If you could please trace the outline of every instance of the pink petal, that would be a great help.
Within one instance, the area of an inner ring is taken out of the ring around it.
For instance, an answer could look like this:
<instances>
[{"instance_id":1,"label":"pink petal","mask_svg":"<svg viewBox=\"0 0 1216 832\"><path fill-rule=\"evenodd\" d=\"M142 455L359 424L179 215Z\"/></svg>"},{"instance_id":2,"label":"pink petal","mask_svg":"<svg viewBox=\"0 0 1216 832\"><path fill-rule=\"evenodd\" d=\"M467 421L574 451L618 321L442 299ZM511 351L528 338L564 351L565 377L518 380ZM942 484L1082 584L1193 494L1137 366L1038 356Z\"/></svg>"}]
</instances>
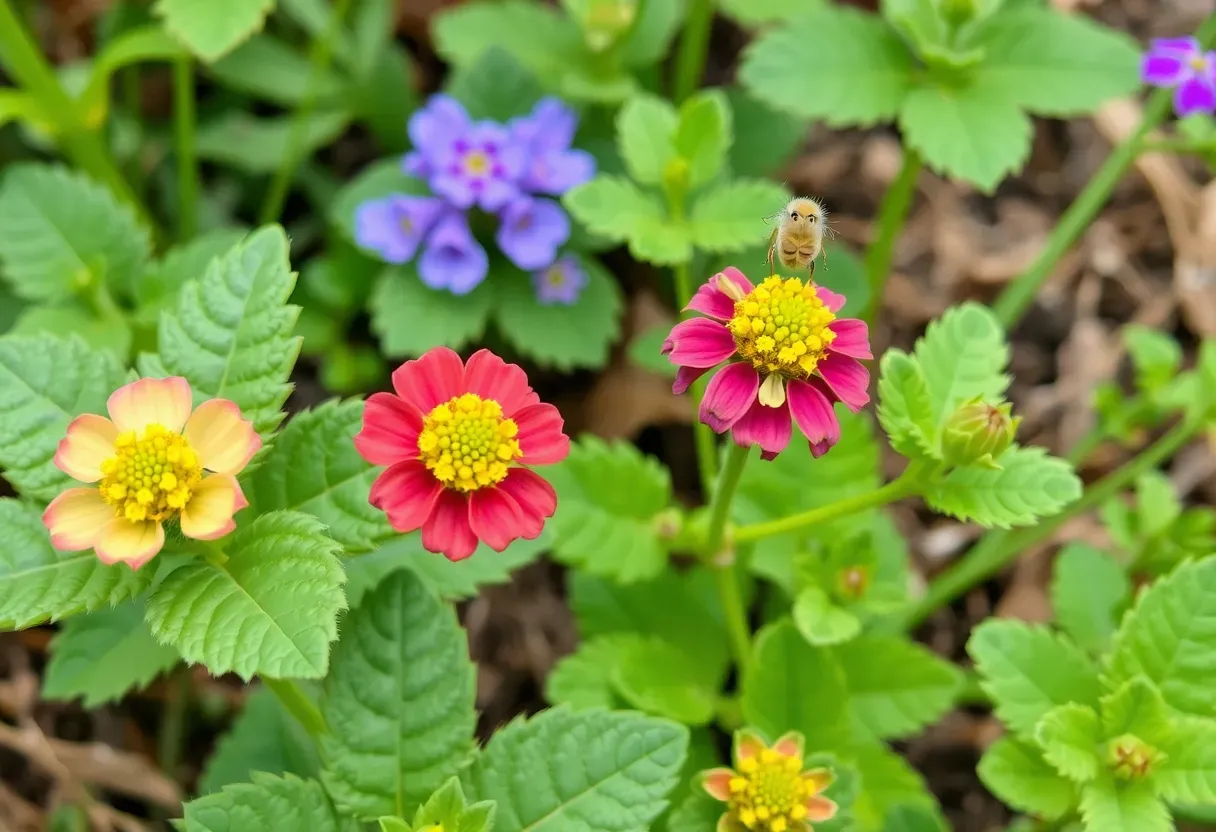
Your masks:
<instances>
[{"instance_id":1,"label":"pink petal","mask_svg":"<svg viewBox=\"0 0 1216 832\"><path fill-rule=\"evenodd\" d=\"M718 801L729 801L731 794L729 787L729 781L737 775L733 770L725 768L716 768L701 773L700 780L702 787L709 796Z\"/></svg>"},{"instance_id":2,"label":"pink petal","mask_svg":"<svg viewBox=\"0 0 1216 832\"><path fill-rule=\"evenodd\" d=\"M755 287L753 283L737 268L733 266L728 266L721 272L714 276L719 280L724 279L730 279L740 290L744 294L750 293Z\"/></svg>"},{"instance_id":3,"label":"pink petal","mask_svg":"<svg viewBox=\"0 0 1216 832\"><path fill-rule=\"evenodd\" d=\"M855 359L837 353L829 352L817 365L817 371L839 399L854 412L860 411L869 401L867 389L870 377L868 370Z\"/></svg>"},{"instance_id":4,"label":"pink petal","mask_svg":"<svg viewBox=\"0 0 1216 832\"><path fill-rule=\"evenodd\" d=\"M788 445L792 433L791 420L788 403L776 408L764 406L756 400L741 418L732 426L732 435L735 442L744 447L759 445L764 453L774 455L784 450Z\"/></svg>"},{"instance_id":5,"label":"pink petal","mask_svg":"<svg viewBox=\"0 0 1216 832\"><path fill-rule=\"evenodd\" d=\"M569 454L570 438L563 433L564 422L557 408L550 404L542 403L529 406L515 413L514 418L519 430L518 437L522 454L520 462L530 465L551 464L562 461Z\"/></svg>"},{"instance_id":6,"label":"pink petal","mask_svg":"<svg viewBox=\"0 0 1216 832\"><path fill-rule=\"evenodd\" d=\"M539 398L529 385L525 372L516 365L507 363L503 359L486 349L482 349L472 355L464 368L463 389L486 399L498 401L508 419L520 408L539 403Z\"/></svg>"},{"instance_id":7,"label":"pink petal","mask_svg":"<svg viewBox=\"0 0 1216 832\"><path fill-rule=\"evenodd\" d=\"M410 460L393 464L374 481L369 494L369 503L386 513L390 525L396 530L403 533L413 531L423 526L432 513L443 487L420 460Z\"/></svg>"},{"instance_id":8,"label":"pink petal","mask_svg":"<svg viewBox=\"0 0 1216 832\"><path fill-rule=\"evenodd\" d=\"M675 395L681 395L699 378L707 372L711 368L702 368L680 367L677 371L676 378L673 384L672 390Z\"/></svg>"},{"instance_id":9,"label":"pink petal","mask_svg":"<svg viewBox=\"0 0 1216 832\"><path fill-rule=\"evenodd\" d=\"M418 359L405 362L392 375L393 386L398 395L424 415L429 414L436 406L464 393L463 384L464 369L459 355L447 347L435 347Z\"/></svg>"},{"instance_id":10,"label":"pink petal","mask_svg":"<svg viewBox=\"0 0 1216 832\"><path fill-rule=\"evenodd\" d=\"M787 386L787 397L791 414L802 432L812 444L826 442L829 446L836 443L840 436L840 426L831 402L817 387L802 381L790 381Z\"/></svg>"},{"instance_id":11,"label":"pink petal","mask_svg":"<svg viewBox=\"0 0 1216 832\"><path fill-rule=\"evenodd\" d=\"M868 336L868 327L865 322L857 319L837 319L827 326L836 336L828 346L828 350L859 359L873 359Z\"/></svg>"},{"instance_id":12,"label":"pink petal","mask_svg":"<svg viewBox=\"0 0 1216 832\"><path fill-rule=\"evenodd\" d=\"M681 322L674 327L665 346L665 351L672 363L683 366L706 368L714 366L730 357L735 351L734 337L722 323L706 318L695 318Z\"/></svg>"},{"instance_id":13,"label":"pink petal","mask_svg":"<svg viewBox=\"0 0 1216 832\"><path fill-rule=\"evenodd\" d=\"M353 440L357 450L364 460L374 465L390 465L418 457L417 439L423 425L423 415L412 405L395 395L387 393L376 393L367 399L364 410L362 428Z\"/></svg>"},{"instance_id":14,"label":"pink petal","mask_svg":"<svg viewBox=\"0 0 1216 832\"><path fill-rule=\"evenodd\" d=\"M751 365L741 362L726 365L710 379L701 403L699 415L700 420L718 433L723 433L739 420L756 399L760 382L758 374Z\"/></svg>"},{"instance_id":15,"label":"pink petal","mask_svg":"<svg viewBox=\"0 0 1216 832\"><path fill-rule=\"evenodd\" d=\"M734 316L734 300L719 288L721 280L730 280L745 295L755 287L736 267L728 267L724 271L712 277L698 288L689 304L685 307L685 311L693 310L701 312L724 322Z\"/></svg>"},{"instance_id":16,"label":"pink petal","mask_svg":"<svg viewBox=\"0 0 1216 832\"><path fill-rule=\"evenodd\" d=\"M524 531L531 525L525 518L518 504L509 494L499 488L489 487L472 492L469 499L469 525L474 535L496 551L501 552Z\"/></svg>"},{"instance_id":17,"label":"pink petal","mask_svg":"<svg viewBox=\"0 0 1216 832\"><path fill-rule=\"evenodd\" d=\"M434 503L434 509L422 527L422 542L425 549L431 552L441 554L452 561L462 560L472 555L477 547L478 540L469 523L468 496L451 489L442 489L439 499Z\"/></svg>"},{"instance_id":18,"label":"pink petal","mask_svg":"<svg viewBox=\"0 0 1216 832\"><path fill-rule=\"evenodd\" d=\"M511 468L508 473L507 477L498 487L512 497L519 506L525 522L525 527L519 536L529 540L534 539L541 533L545 520L553 515L556 509L557 500L555 491L547 481L534 472L524 468Z\"/></svg>"},{"instance_id":19,"label":"pink petal","mask_svg":"<svg viewBox=\"0 0 1216 832\"><path fill-rule=\"evenodd\" d=\"M816 292L819 298L831 312L835 313L843 307L846 301L845 296L834 292L820 285L816 285Z\"/></svg>"},{"instance_id":20,"label":"pink petal","mask_svg":"<svg viewBox=\"0 0 1216 832\"><path fill-rule=\"evenodd\" d=\"M810 442L810 448L813 458L817 459L825 455L833 446L835 444L826 440L822 442Z\"/></svg>"}]
</instances>

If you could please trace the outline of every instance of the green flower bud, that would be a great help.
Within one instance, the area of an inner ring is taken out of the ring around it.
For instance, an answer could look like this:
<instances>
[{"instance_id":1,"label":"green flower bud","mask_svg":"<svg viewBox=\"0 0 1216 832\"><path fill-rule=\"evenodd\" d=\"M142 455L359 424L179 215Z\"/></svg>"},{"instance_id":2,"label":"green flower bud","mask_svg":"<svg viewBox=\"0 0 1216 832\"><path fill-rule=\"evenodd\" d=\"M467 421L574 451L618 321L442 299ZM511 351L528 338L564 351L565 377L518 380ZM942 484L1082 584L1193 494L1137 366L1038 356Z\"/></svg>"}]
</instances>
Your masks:
<instances>
[{"instance_id":1,"label":"green flower bud","mask_svg":"<svg viewBox=\"0 0 1216 832\"><path fill-rule=\"evenodd\" d=\"M996 461L1013 442L1021 417L1011 417L1011 405L1007 403L996 406L988 404L977 398L959 407L946 423L943 433L942 446L945 462L957 466L976 465L997 469L1001 468Z\"/></svg>"},{"instance_id":2,"label":"green flower bud","mask_svg":"<svg viewBox=\"0 0 1216 832\"><path fill-rule=\"evenodd\" d=\"M586 41L592 52L602 52L611 46L630 29L634 22L637 11L637 0L589 0L582 23Z\"/></svg>"},{"instance_id":3,"label":"green flower bud","mask_svg":"<svg viewBox=\"0 0 1216 832\"><path fill-rule=\"evenodd\" d=\"M941 17L952 29L960 27L974 19L978 10L976 0L937 0L939 13Z\"/></svg>"},{"instance_id":4,"label":"green flower bud","mask_svg":"<svg viewBox=\"0 0 1216 832\"><path fill-rule=\"evenodd\" d=\"M688 161L679 155L668 161L664 168L662 178L662 186L669 199L677 199L682 202L684 196L687 192L690 181L690 167Z\"/></svg>"},{"instance_id":5,"label":"green flower bud","mask_svg":"<svg viewBox=\"0 0 1216 832\"><path fill-rule=\"evenodd\" d=\"M1125 780L1137 780L1148 776L1157 765L1166 758L1163 753L1131 734L1126 734L1110 742L1107 749L1106 760L1107 764L1116 777Z\"/></svg>"}]
</instances>

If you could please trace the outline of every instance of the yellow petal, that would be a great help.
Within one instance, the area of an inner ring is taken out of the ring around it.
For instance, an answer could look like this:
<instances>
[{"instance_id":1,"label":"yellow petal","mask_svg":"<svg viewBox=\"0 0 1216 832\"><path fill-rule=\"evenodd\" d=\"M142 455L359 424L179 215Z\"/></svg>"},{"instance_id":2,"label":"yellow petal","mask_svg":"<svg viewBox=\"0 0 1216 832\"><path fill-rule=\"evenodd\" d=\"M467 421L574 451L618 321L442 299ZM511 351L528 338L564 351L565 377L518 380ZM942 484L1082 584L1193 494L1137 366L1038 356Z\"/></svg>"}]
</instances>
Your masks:
<instances>
[{"instance_id":1,"label":"yellow petal","mask_svg":"<svg viewBox=\"0 0 1216 832\"><path fill-rule=\"evenodd\" d=\"M773 408L781 407L785 403L786 397L785 385L782 377L774 373L767 376L759 388L758 399L761 405Z\"/></svg>"},{"instance_id":2,"label":"yellow petal","mask_svg":"<svg viewBox=\"0 0 1216 832\"><path fill-rule=\"evenodd\" d=\"M77 480L88 483L96 482L102 478L101 463L115 455L114 443L118 435L117 427L108 419L94 414L85 414L78 417L69 424L65 438L60 441L53 463L62 471Z\"/></svg>"},{"instance_id":3,"label":"yellow petal","mask_svg":"<svg viewBox=\"0 0 1216 832\"><path fill-rule=\"evenodd\" d=\"M159 522L150 520L133 522L122 516L112 520L104 526L94 546L95 552L101 561L108 564L122 562L137 570L155 556L163 546L165 538L163 528Z\"/></svg>"},{"instance_id":4,"label":"yellow petal","mask_svg":"<svg viewBox=\"0 0 1216 832\"><path fill-rule=\"evenodd\" d=\"M200 540L213 540L225 536L235 528L234 514L248 504L235 478L228 475L215 474L207 477L193 489L191 497L181 514L181 530L185 536Z\"/></svg>"},{"instance_id":5,"label":"yellow petal","mask_svg":"<svg viewBox=\"0 0 1216 832\"><path fill-rule=\"evenodd\" d=\"M158 424L175 433L180 432L190 414L192 395L188 382L183 377L173 377L165 379L145 378L126 385L113 393L107 403L108 413L120 431L141 431L150 424Z\"/></svg>"},{"instance_id":6,"label":"yellow petal","mask_svg":"<svg viewBox=\"0 0 1216 832\"><path fill-rule=\"evenodd\" d=\"M43 522L50 532L52 546L59 551L78 551L92 548L104 526L116 517L115 508L104 502L97 488L73 488L63 492L50 503L43 515Z\"/></svg>"},{"instance_id":7,"label":"yellow petal","mask_svg":"<svg viewBox=\"0 0 1216 832\"><path fill-rule=\"evenodd\" d=\"M221 399L212 399L201 404L186 422L184 435L197 454L203 467L211 471L222 474L235 474L241 471L261 446L261 440L250 421L242 418L239 408L233 402Z\"/></svg>"}]
</instances>

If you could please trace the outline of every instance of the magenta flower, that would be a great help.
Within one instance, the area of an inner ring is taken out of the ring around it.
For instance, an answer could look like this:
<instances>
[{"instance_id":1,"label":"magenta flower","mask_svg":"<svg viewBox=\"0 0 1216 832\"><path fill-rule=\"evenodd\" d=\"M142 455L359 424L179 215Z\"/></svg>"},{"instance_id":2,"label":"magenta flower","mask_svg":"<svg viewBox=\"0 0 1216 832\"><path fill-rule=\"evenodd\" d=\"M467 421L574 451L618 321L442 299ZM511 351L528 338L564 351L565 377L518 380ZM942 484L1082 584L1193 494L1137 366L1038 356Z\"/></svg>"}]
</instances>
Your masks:
<instances>
[{"instance_id":1,"label":"magenta flower","mask_svg":"<svg viewBox=\"0 0 1216 832\"><path fill-rule=\"evenodd\" d=\"M543 269L553 263L560 247L570 236L570 222L562 208L552 200L527 197L519 197L503 207L499 214L500 224L495 238L500 250L518 267L525 270Z\"/></svg>"},{"instance_id":2,"label":"magenta flower","mask_svg":"<svg viewBox=\"0 0 1216 832\"><path fill-rule=\"evenodd\" d=\"M573 305L588 283L588 276L576 258L568 255L560 258L546 269L533 272L532 279L538 301L543 305Z\"/></svg>"},{"instance_id":3,"label":"magenta flower","mask_svg":"<svg viewBox=\"0 0 1216 832\"><path fill-rule=\"evenodd\" d=\"M359 205L355 217L355 239L360 246L376 251L385 262L397 264L408 262L414 257L420 244L443 210L443 203L436 198L401 195L393 195L382 199L370 200Z\"/></svg>"},{"instance_id":4,"label":"magenta flower","mask_svg":"<svg viewBox=\"0 0 1216 832\"><path fill-rule=\"evenodd\" d=\"M699 419L720 434L730 430L734 441L742 447L761 446L763 459L771 459L787 447L792 435L791 418L807 438L814 457L824 454L840 439L840 426L833 409L837 400L856 413L868 402L869 372L857 359L872 359L865 322L835 317L846 298L809 281L771 276L755 287L739 270L731 266L700 287L686 308L707 314L676 324L661 350L679 368L673 391L681 395L695 380L723 362L728 362L709 382L700 407Z\"/></svg>"},{"instance_id":5,"label":"magenta flower","mask_svg":"<svg viewBox=\"0 0 1216 832\"><path fill-rule=\"evenodd\" d=\"M1195 38L1179 38L1175 39L1156 39L1152 41L1150 51L1145 55L1142 65L1142 77L1145 83L1158 87L1175 88L1174 109L1179 117L1216 110L1216 52L1204 53Z\"/></svg>"},{"instance_id":6,"label":"magenta flower","mask_svg":"<svg viewBox=\"0 0 1216 832\"><path fill-rule=\"evenodd\" d=\"M488 256L485 250L474 238L463 213L451 212L438 221L428 238L418 264L418 274L423 283L433 289L443 289L457 295L467 294L485 279L488 272Z\"/></svg>"},{"instance_id":7,"label":"magenta flower","mask_svg":"<svg viewBox=\"0 0 1216 832\"><path fill-rule=\"evenodd\" d=\"M510 120L508 126L515 141L527 151L529 158L524 170L522 185L524 189L531 192L558 195L593 178L596 170L595 160L588 152L570 148L578 125L577 115L557 98L548 97L538 101L530 115Z\"/></svg>"}]
</instances>

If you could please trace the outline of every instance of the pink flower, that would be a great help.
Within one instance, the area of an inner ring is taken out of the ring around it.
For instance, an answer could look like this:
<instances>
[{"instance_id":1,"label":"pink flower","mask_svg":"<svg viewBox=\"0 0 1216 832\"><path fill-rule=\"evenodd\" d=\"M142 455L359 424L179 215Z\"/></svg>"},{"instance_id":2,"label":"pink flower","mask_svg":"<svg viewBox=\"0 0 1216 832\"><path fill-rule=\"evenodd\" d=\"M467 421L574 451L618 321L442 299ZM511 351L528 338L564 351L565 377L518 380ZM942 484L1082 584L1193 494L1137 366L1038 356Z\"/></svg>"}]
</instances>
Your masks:
<instances>
[{"instance_id":1,"label":"pink flower","mask_svg":"<svg viewBox=\"0 0 1216 832\"><path fill-rule=\"evenodd\" d=\"M369 501L384 512L395 530L406 533L421 528L423 547L455 561L470 557L480 540L499 552L516 538L535 539L556 509L556 494L548 482L525 466L558 463L569 453L569 439L563 432L563 421L555 406L541 403L522 370L484 349L474 354L465 365L454 351L440 347L400 366L391 376L396 394L376 393L367 400L361 432L353 439L361 456L372 464L389 466L372 485Z\"/></svg>"},{"instance_id":2,"label":"pink flower","mask_svg":"<svg viewBox=\"0 0 1216 832\"><path fill-rule=\"evenodd\" d=\"M868 403L869 372L857 359L871 359L867 325L860 320L835 317L846 298L809 281L771 276L755 287L738 269L730 266L700 287L686 308L708 315L677 323L663 346L663 353L679 368L673 391L681 395L698 378L724 362L729 362L711 378L700 406L699 419L720 434L730 429L734 441L742 447L761 446L763 458L771 459L787 447L791 437L791 417L808 440L814 457L823 455L840 439L840 426L833 409L838 400L855 413Z\"/></svg>"}]
</instances>

